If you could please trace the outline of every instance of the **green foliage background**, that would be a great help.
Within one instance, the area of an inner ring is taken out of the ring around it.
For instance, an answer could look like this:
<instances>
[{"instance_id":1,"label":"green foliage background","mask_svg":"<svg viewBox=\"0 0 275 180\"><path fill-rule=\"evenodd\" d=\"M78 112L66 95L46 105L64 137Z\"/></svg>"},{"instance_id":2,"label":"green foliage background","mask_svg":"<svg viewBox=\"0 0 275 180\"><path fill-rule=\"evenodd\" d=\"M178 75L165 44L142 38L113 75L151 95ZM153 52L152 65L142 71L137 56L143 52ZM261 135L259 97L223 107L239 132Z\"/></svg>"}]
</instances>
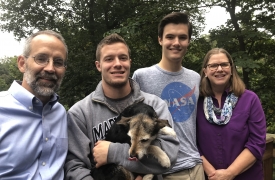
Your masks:
<instances>
[{"instance_id":1,"label":"green foliage background","mask_svg":"<svg viewBox=\"0 0 275 180\"><path fill-rule=\"evenodd\" d=\"M161 49L157 40L157 26L160 19L168 13L176 11L185 11L189 13L194 27L194 31L188 52L183 61L183 66L193 69L199 73L202 60L207 51L214 47L223 47L231 53L243 79L247 87L257 93L261 100L267 118L268 132L275 133L274 113L275 109L275 96L273 92L275 88L275 61L274 57L275 41L274 37L275 27L275 16L274 12L275 0L208 0L204 1L194 0L129 0L125 1L117 0L49 0L45 1L35 0L0 0L0 30L4 31L13 32L15 37L19 40L38 30L50 29L60 32L64 37L69 48L69 62L65 78L59 93L62 103L68 108L94 90L101 77L94 64L97 43L106 35L112 32L116 32L124 37L132 50L131 58L133 62L131 72L141 67L151 66L159 61L161 57ZM201 33L205 27L204 20L205 9L220 5L231 15L226 24L210 31L208 35L201 36ZM0 60L0 90L6 90L10 85L13 79L23 79L16 66L16 57L9 57Z\"/></svg>"}]
</instances>

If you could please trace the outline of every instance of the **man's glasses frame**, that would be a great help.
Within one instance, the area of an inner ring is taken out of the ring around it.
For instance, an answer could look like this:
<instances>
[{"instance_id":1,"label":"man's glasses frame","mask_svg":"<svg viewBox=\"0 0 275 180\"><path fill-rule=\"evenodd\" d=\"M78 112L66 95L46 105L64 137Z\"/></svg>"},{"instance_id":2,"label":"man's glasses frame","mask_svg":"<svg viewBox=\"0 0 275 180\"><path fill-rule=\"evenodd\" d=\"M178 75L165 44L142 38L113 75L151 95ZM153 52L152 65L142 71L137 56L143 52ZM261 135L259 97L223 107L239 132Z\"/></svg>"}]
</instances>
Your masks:
<instances>
[{"instance_id":1,"label":"man's glasses frame","mask_svg":"<svg viewBox=\"0 0 275 180\"><path fill-rule=\"evenodd\" d=\"M35 55L37 56L32 56L32 57L37 64L44 67L48 65L50 61L50 60L49 56L45 55ZM62 69L67 67L67 62L61 58L54 58L53 61L53 65L55 68ZM27 56L26 58L28 58Z\"/></svg>"}]
</instances>

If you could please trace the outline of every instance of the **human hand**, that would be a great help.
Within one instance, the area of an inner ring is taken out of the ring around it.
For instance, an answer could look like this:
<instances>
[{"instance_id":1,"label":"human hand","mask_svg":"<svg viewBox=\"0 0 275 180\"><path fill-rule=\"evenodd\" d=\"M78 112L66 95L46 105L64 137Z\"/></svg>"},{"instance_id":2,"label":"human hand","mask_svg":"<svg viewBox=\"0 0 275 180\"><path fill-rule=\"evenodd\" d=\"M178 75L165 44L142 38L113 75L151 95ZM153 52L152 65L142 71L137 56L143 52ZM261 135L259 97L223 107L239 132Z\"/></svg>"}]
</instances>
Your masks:
<instances>
[{"instance_id":1,"label":"human hand","mask_svg":"<svg viewBox=\"0 0 275 180\"><path fill-rule=\"evenodd\" d=\"M93 153L94 161L96 164L96 168L98 168L103 165L107 164L107 158L109 146L111 142L107 141L99 141L95 143L95 147L93 149Z\"/></svg>"},{"instance_id":2,"label":"human hand","mask_svg":"<svg viewBox=\"0 0 275 180\"><path fill-rule=\"evenodd\" d=\"M218 169L220 170L216 170L214 174L215 175L209 176L208 175L208 179L211 180L233 180L235 176L227 170L225 169Z\"/></svg>"}]
</instances>

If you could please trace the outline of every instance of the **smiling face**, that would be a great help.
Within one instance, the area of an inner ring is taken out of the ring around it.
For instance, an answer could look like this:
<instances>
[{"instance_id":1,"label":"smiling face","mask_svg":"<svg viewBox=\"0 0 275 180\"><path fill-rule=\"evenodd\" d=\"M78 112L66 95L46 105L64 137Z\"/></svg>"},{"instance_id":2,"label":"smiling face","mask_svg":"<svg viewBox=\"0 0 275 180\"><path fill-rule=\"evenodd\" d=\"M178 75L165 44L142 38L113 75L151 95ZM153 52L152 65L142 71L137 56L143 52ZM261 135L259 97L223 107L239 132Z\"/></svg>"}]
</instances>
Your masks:
<instances>
[{"instance_id":1,"label":"smiling face","mask_svg":"<svg viewBox=\"0 0 275 180\"><path fill-rule=\"evenodd\" d=\"M121 88L126 86L129 82L128 77L129 79L130 71L131 59L130 59L128 50L127 46L123 43L119 42L108 45L104 45L100 51L100 60L96 62L96 66L99 72L101 72L102 76L102 83L104 87L115 88Z\"/></svg>"},{"instance_id":2,"label":"smiling face","mask_svg":"<svg viewBox=\"0 0 275 180\"><path fill-rule=\"evenodd\" d=\"M229 83L231 76L231 66L227 67L228 68L223 68L220 66L215 70L211 70L208 65L207 67L203 69L205 76L209 79L211 86L213 90L225 90L229 84ZM229 60L225 54L223 53L217 53L219 54L215 54L211 55L207 64L207 65L212 64L220 64L229 62Z\"/></svg>"},{"instance_id":3,"label":"smiling face","mask_svg":"<svg viewBox=\"0 0 275 180\"><path fill-rule=\"evenodd\" d=\"M176 62L181 63L182 60L187 51L187 47L189 46L190 38L189 40L188 29L188 25L186 24L179 24L169 23L171 24L167 24L164 28L163 34L161 38L159 36L159 43L162 47L162 60L168 62Z\"/></svg>"},{"instance_id":4,"label":"smiling face","mask_svg":"<svg viewBox=\"0 0 275 180\"><path fill-rule=\"evenodd\" d=\"M53 59L61 59L66 60L66 49L63 43L57 38L51 35L42 34L33 38L31 42L31 49L30 53L28 57L20 56L18 58L18 66L20 71L24 73L23 81L22 86L32 93L42 101L47 101L59 88L61 84L63 78L65 74L65 67L61 68L55 68L53 65ZM50 62L45 66L40 65L35 62L33 57L41 54L45 55L49 58Z\"/></svg>"}]
</instances>

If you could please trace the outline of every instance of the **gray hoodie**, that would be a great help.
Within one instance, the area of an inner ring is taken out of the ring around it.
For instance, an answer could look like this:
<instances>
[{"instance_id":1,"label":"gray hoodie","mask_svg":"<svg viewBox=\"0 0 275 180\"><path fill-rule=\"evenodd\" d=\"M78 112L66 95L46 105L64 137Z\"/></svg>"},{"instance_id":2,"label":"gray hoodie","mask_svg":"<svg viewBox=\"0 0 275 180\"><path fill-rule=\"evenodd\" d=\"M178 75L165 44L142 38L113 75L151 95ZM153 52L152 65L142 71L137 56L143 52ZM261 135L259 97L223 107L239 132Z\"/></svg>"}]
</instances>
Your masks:
<instances>
[{"instance_id":1,"label":"gray hoodie","mask_svg":"<svg viewBox=\"0 0 275 180\"><path fill-rule=\"evenodd\" d=\"M95 165L93 161L93 155L91 152L94 145L98 140L104 139L106 132L119 114L106 100L102 88L102 83L100 82L97 87L96 90L70 108L68 112L68 129L69 149L64 168L65 168L65 179L84 180L94 180L90 175L91 168ZM129 144L111 143L109 147L107 162L110 163L115 163L122 166L131 171L142 174L162 174L170 170L170 168L165 168L160 165L154 157L148 156L139 161L129 161L128 158ZM142 101L147 104L152 106L155 110L160 119L167 119L173 127L173 121L166 103L160 97L140 91L139 85L136 82L129 78L132 89L133 95L129 104ZM178 139L176 139L171 136L165 135L159 135L154 142L154 145L158 145L161 149L165 151L170 159L172 166L175 164L179 147Z\"/></svg>"}]
</instances>

